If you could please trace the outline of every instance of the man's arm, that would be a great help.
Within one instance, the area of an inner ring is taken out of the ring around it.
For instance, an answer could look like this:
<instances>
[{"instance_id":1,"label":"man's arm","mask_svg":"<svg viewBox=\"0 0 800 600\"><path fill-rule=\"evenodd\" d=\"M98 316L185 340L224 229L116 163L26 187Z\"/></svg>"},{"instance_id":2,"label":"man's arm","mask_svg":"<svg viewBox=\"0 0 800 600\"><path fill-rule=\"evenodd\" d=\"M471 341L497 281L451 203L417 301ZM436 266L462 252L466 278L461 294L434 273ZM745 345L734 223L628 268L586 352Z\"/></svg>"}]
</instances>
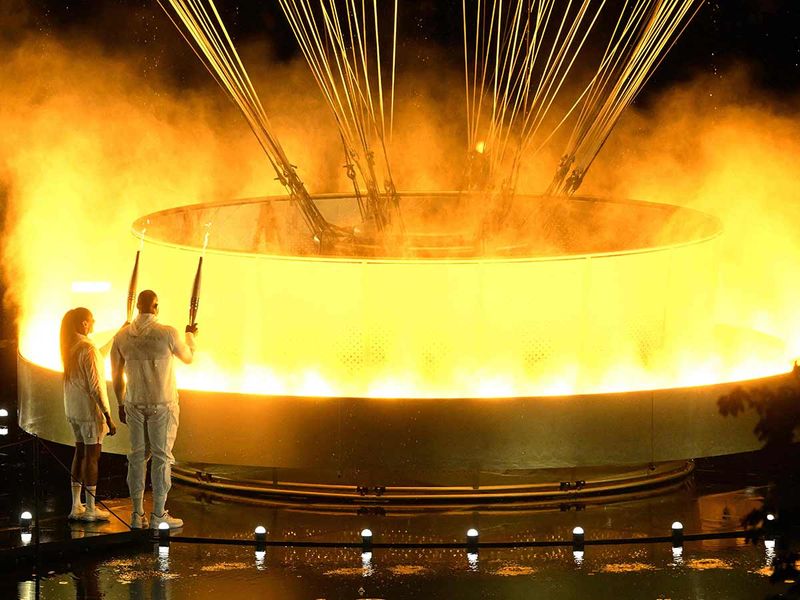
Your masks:
<instances>
[{"instance_id":1,"label":"man's arm","mask_svg":"<svg viewBox=\"0 0 800 600\"><path fill-rule=\"evenodd\" d=\"M115 339L111 351L112 381L112 385L118 404L119 414L119 418L122 423L126 424L126 417L124 407L124 400L126 387L124 377L124 368L125 362L124 358L120 352Z\"/></svg>"},{"instance_id":2,"label":"man's arm","mask_svg":"<svg viewBox=\"0 0 800 600\"><path fill-rule=\"evenodd\" d=\"M196 348L195 336L197 332L197 326L188 326L185 335L185 341L180 339L180 334L173 328L172 345L171 352L183 362L189 364L192 362Z\"/></svg>"}]
</instances>

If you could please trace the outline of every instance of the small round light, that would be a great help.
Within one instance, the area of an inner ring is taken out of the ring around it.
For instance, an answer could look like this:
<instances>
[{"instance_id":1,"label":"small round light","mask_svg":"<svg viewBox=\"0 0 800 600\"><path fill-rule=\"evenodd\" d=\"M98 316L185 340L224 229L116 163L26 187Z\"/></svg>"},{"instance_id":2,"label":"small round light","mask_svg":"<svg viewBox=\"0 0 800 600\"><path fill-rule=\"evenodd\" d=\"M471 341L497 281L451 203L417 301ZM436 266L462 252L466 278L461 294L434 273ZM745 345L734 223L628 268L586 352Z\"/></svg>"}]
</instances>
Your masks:
<instances>
[{"instance_id":1,"label":"small round light","mask_svg":"<svg viewBox=\"0 0 800 600\"><path fill-rule=\"evenodd\" d=\"M21 541L23 545L27 545L31 543L32 539L32 533L28 532L24 532L22 533L21 534Z\"/></svg>"},{"instance_id":2,"label":"small round light","mask_svg":"<svg viewBox=\"0 0 800 600\"><path fill-rule=\"evenodd\" d=\"M0 418L8 417L9 415L9 413L7 409L3 408L1 409L0 410Z\"/></svg>"},{"instance_id":3,"label":"small round light","mask_svg":"<svg viewBox=\"0 0 800 600\"><path fill-rule=\"evenodd\" d=\"M572 546L574 551L582 551L584 548L585 539L584 534L584 530L581 526L577 526L573 528L572 534L573 532Z\"/></svg>"},{"instance_id":4,"label":"small round light","mask_svg":"<svg viewBox=\"0 0 800 600\"><path fill-rule=\"evenodd\" d=\"M766 520L769 521L774 521L775 519L775 518L774 514L770 513L769 512L766 516Z\"/></svg>"},{"instance_id":5,"label":"small round light","mask_svg":"<svg viewBox=\"0 0 800 600\"><path fill-rule=\"evenodd\" d=\"M776 543L774 539L765 539L764 542L765 548L770 549L774 549Z\"/></svg>"},{"instance_id":6,"label":"small round light","mask_svg":"<svg viewBox=\"0 0 800 600\"><path fill-rule=\"evenodd\" d=\"M477 529L473 528L470 528L467 532L467 536L470 537L478 537L479 533Z\"/></svg>"},{"instance_id":7,"label":"small round light","mask_svg":"<svg viewBox=\"0 0 800 600\"><path fill-rule=\"evenodd\" d=\"M372 547L372 540L373 532L368 528L366 528L361 531L362 551L367 552L371 551Z\"/></svg>"},{"instance_id":8,"label":"small round light","mask_svg":"<svg viewBox=\"0 0 800 600\"><path fill-rule=\"evenodd\" d=\"M265 535L266 533L266 529L264 526L260 525L255 528L254 533L257 535Z\"/></svg>"},{"instance_id":9,"label":"small round light","mask_svg":"<svg viewBox=\"0 0 800 600\"><path fill-rule=\"evenodd\" d=\"M33 516L31 512L26 510L21 513L20 518L20 527L23 529L27 529L31 527Z\"/></svg>"},{"instance_id":10,"label":"small round light","mask_svg":"<svg viewBox=\"0 0 800 600\"><path fill-rule=\"evenodd\" d=\"M161 522L158 526L158 543L160 547L167 546L170 544L170 531L169 524L165 522Z\"/></svg>"},{"instance_id":11,"label":"small round light","mask_svg":"<svg viewBox=\"0 0 800 600\"><path fill-rule=\"evenodd\" d=\"M4 426L0 426L0 436L4 436L8 435L8 427Z\"/></svg>"},{"instance_id":12,"label":"small round light","mask_svg":"<svg viewBox=\"0 0 800 600\"><path fill-rule=\"evenodd\" d=\"M683 526L681 522L677 521L672 523L671 530L672 544L673 548L680 547L683 545Z\"/></svg>"}]
</instances>

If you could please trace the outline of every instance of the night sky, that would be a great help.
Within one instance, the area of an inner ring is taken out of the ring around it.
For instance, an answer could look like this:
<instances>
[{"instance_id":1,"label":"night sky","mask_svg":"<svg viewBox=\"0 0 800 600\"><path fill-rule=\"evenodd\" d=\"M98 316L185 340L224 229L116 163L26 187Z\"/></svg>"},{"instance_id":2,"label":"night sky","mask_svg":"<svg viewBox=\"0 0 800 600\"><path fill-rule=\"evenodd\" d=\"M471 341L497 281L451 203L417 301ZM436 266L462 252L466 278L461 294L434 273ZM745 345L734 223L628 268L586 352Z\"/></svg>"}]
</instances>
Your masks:
<instances>
[{"instance_id":1,"label":"night sky","mask_svg":"<svg viewBox=\"0 0 800 600\"><path fill-rule=\"evenodd\" d=\"M723 0L707 2L697 17L649 85L646 93L656 93L665 86L700 75L722 76L731 65L747 64L757 86L780 97L800 91L800 2L796 0ZM155 69L160 76L183 86L207 85L207 75L188 50L155 0L104 0L76 2L65 0L0 0L0 35L12 44L28 32L37 31L46 35L90 40L99 44L105 53L139 57L140 68L145 78ZM436 48L445 50L444 55L462 60L461 0L428 1L400 5L399 39L402 45L401 52L420 47L410 58L425 62ZM230 0L217 2L237 45L257 41L266 42L270 52L269 60L287 61L297 58L298 50L276 2L259 2Z\"/></svg>"}]
</instances>

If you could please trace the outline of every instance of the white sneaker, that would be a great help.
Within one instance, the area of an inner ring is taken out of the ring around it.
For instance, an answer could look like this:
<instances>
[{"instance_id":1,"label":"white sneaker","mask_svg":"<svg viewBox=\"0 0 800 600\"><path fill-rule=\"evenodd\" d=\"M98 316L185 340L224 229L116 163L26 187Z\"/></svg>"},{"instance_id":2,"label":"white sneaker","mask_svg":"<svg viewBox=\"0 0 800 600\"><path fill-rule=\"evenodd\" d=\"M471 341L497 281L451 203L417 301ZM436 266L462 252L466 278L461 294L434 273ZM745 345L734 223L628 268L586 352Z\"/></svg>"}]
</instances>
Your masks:
<instances>
[{"instance_id":1,"label":"white sneaker","mask_svg":"<svg viewBox=\"0 0 800 600\"><path fill-rule=\"evenodd\" d=\"M150 529L159 529L159 525L162 523L167 523L170 529L176 529L183 526L183 521L184 520L170 516L167 510L160 516L158 516L153 513L150 514Z\"/></svg>"},{"instance_id":2,"label":"white sneaker","mask_svg":"<svg viewBox=\"0 0 800 600\"><path fill-rule=\"evenodd\" d=\"M94 510L87 509L79 516L79 520L88 522L103 521L109 521L110 517L110 513L95 506Z\"/></svg>"},{"instance_id":3,"label":"white sneaker","mask_svg":"<svg viewBox=\"0 0 800 600\"><path fill-rule=\"evenodd\" d=\"M85 506L82 504L75 506L73 506L71 511L68 516L68 520L82 520L82 516L83 516L86 510Z\"/></svg>"},{"instance_id":4,"label":"white sneaker","mask_svg":"<svg viewBox=\"0 0 800 600\"><path fill-rule=\"evenodd\" d=\"M146 529L148 526L147 518L146 520L144 513L133 512L131 516L130 529Z\"/></svg>"}]
</instances>

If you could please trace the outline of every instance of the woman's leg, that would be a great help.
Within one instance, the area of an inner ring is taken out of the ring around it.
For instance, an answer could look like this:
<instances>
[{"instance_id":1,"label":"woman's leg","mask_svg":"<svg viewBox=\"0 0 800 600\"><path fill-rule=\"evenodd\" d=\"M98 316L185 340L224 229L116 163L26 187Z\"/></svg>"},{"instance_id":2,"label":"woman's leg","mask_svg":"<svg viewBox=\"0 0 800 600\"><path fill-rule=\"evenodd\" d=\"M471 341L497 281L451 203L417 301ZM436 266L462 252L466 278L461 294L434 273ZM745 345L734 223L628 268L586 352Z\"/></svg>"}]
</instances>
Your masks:
<instances>
[{"instance_id":1,"label":"woman's leg","mask_svg":"<svg viewBox=\"0 0 800 600\"><path fill-rule=\"evenodd\" d=\"M71 487L73 514L76 509L81 508L81 492L83 479L83 475L82 471L85 453L85 445L81 442L76 442L74 455L72 463L71 474Z\"/></svg>"},{"instance_id":2,"label":"woman's leg","mask_svg":"<svg viewBox=\"0 0 800 600\"><path fill-rule=\"evenodd\" d=\"M84 485L86 486L86 508L88 512L95 512L95 500L96 488L98 477L98 466L102 448L102 444L87 444L85 447L82 473Z\"/></svg>"},{"instance_id":3,"label":"woman's leg","mask_svg":"<svg viewBox=\"0 0 800 600\"><path fill-rule=\"evenodd\" d=\"M98 477L98 466L103 444L85 444L82 472L82 480L85 486L96 486Z\"/></svg>"}]
</instances>

